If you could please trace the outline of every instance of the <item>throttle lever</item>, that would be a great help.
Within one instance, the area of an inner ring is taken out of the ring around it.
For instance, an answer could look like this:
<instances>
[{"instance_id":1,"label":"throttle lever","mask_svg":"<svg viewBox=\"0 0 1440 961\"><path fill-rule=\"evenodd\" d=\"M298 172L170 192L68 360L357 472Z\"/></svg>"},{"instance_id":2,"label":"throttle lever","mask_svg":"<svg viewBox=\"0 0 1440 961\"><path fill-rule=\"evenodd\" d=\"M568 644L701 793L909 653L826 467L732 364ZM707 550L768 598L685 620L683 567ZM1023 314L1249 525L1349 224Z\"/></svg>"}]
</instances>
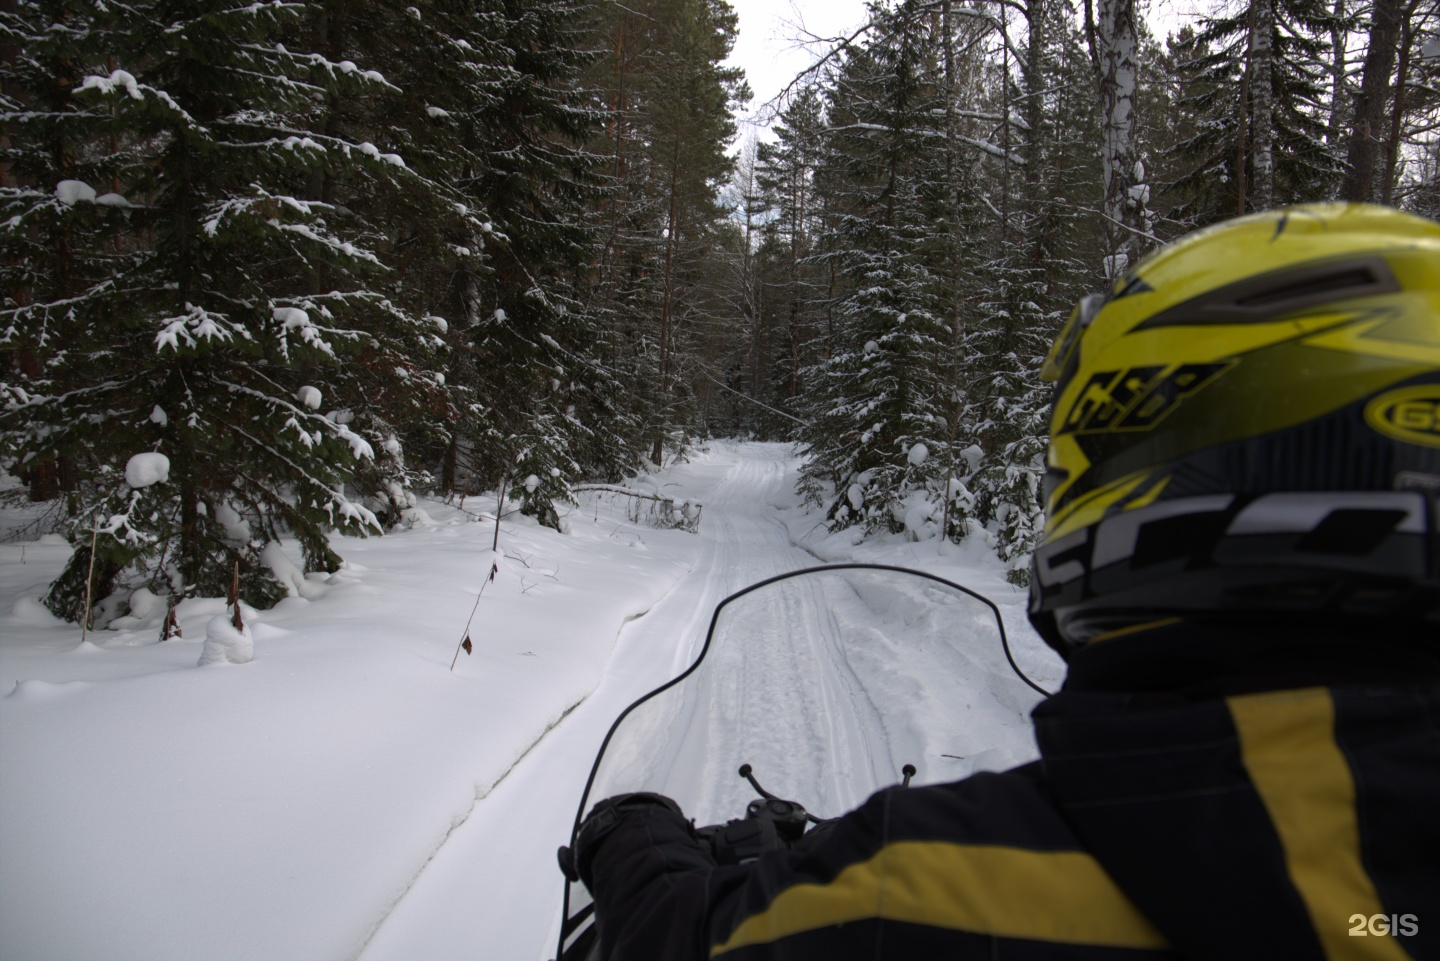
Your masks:
<instances>
[{"instance_id":1,"label":"throttle lever","mask_svg":"<svg viewBox=\"0 0 1440 961\"><path fill-rule=\"evenodd\" d=\"M763 798L767 800L782 800L763 788L758 781L753 775L753 769L749 762L741 765L738 771L739 776L747 780L755 791Z\"/></svg>"},{"instance_id":2,"label":"throttle lever","mask_svg":"<svg viewBox=\"0 0 1440 961\"><path fill-rule=\"evenodd\" d=\"M746 779L763 800L751 801L747 809L747 817L774 821L782 837L791 841L796 840L803 835L807 823L821 824L822 820L812 815L799 803L783 799L764 789L754 776L752 766L746 762L739 769L738 774Z\"/></svg>"}]
</instances>

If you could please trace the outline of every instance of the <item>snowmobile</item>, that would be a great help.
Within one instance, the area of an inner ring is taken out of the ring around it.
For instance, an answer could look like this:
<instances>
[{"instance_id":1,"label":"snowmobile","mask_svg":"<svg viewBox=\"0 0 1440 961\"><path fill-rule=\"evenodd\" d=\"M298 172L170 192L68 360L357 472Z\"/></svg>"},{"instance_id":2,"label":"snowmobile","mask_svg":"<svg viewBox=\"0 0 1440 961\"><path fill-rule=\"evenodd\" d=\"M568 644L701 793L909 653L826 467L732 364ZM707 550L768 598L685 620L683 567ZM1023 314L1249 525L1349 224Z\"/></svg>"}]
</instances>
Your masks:
<instances>
[{"instance_id":1,"label":"snowmobile","mask_svg":"<svg viewBox=\"0 0 1440 961\"><path fill-rule=\"evenodd\" d=\"M620 793L649 791L676 799L720 864L744 863L769 851L815 843L831 822L883 787L957 780L978 769L1005 769L1035 757L1028 712L1048 692L1020 670L1010 646L998 608L981 594L937 576L897 567L848 564L803 569L764 580L729 596L716 607L700 652L680 675L629 705L610 727L591 770L567 845L558 852L567 881L556 957L561 961L601 961L592 900L574 876L572 849L583 816L594 802Z\"/></svg>"}]
</instances>

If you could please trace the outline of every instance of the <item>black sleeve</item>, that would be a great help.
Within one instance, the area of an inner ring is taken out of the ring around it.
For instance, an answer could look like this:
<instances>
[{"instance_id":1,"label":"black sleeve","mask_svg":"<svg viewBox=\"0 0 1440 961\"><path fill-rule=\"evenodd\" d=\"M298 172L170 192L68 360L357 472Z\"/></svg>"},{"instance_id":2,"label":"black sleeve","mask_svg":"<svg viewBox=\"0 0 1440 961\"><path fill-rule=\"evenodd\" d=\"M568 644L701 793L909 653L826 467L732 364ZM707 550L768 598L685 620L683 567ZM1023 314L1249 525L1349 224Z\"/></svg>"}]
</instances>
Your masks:
<instances>
[{"instance_id":1,"label":"black sleeve","mask_svg":"<svg viewBox=\"0 0 1440 961\"><path fill-rule=\"evenodd\" d=\"M603 957L607 961L638 961L663 958L669 961L704 961L709 954L706 942L707 880L716 866L708 851L701 847L686 819L660 805L643 805L626 809L620 821L600 845L594 856L592 890Z\"/></svg>"},{"instance_id":2,"label":"black sleeve","mask_svg":"<svg viewBox=\"0 0 1440 961\"><path fill-rule=\"evenodd\" d=\"M782 890L799 883L827 885L847 865L874 853L888 804L885 791L857 810L830 825L797 850L772 852L743 865L718 866L681 816L656 804L632 807L597 849L593 864L593 893L604 961L707 961L711 944L723 943L744 919L765 909ZM848 942L845 957L871 957L875 948L861 938ZM784 947L772 944L769 950L757 946L746 957L785 957Z\"/></svg>"}]
</instances>

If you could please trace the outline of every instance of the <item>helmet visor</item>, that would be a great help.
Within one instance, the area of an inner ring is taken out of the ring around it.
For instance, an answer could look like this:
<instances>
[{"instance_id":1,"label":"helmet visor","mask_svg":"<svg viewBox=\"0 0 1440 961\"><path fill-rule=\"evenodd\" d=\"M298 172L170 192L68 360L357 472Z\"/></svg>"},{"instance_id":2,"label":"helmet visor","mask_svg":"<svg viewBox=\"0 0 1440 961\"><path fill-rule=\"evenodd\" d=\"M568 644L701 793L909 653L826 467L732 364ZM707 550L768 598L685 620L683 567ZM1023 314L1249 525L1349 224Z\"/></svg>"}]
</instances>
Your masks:
<instances>
[{"instance_id":1,"label":"helmet visor","mask_svg":"<svg viewBox=\"0 0 1440 961\"><path fill-rule=\"evenodd\" d=\"M1078 348L1082 335L1109 299L1106 294L1092 293L1082 297L1067 322L1046 360L1041 372L1042 381L1056 384L1056 394L1062 391L1078 364Z\"/></svg>"}]
</instances>

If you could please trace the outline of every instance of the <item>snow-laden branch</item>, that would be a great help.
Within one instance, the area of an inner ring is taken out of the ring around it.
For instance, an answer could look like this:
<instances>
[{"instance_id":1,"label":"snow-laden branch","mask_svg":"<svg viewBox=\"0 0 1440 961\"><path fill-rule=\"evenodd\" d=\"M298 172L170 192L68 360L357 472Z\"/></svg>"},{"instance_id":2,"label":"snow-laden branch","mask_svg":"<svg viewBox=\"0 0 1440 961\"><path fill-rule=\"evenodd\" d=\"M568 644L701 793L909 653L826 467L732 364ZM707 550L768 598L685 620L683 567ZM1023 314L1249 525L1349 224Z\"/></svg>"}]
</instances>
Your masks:
<instances>
[{"instance_id":1,"label":"snow-laden branch","mask_svg":"<svg viewBox=\"0 0 1440 961\"><path fill-rule=\"evenodd\" d=\"M187 126L200 130L205 130L204 126L198 123L164 90L140 83L131 73L122 69L116 69L107 76L88 75L75 90L76 94L89 90L96 90L103 96L112 96L121 89L130 99L143 100L148 96L153 97L170 110Z\"/></svg>"},{"instance_id":2,"label":"snow-laden branch","mask_svg":"<svg viewBox=\"0 0 1440 961\"><path fill-rule=\"evenodd\" d=\"M184 314L160 319L162 326L155 339L157 352L161 352L167 346L178 352L180 348L179 341L183 338L186 347L196 347L200 341L229 341L237 334L247 340L253 339L244 325L230 320L225 314L209 311L203 307L186 302Z\"/></svg>"},{"instance_id":3,"label":"snow-laden branch","mask_svg":"<svg viewBox=\"0 0 1440 961\"><path fill-rule=\"evenodd\" d=\"M311 475L291 459L279 451L255 437L240 427L233 425L226 425L231 429L274 457L290 466L296 474L327 494L329 502L326 508L333 525L336 508L345 519L354 521L362 527L370 527L383 532L383 527L375 514L363 506L350 501L341 490L336 490Z\"/></svg>"},{"instance_id":4,"label":"snow-laden branch","mask_svg":"<svg viewBox=\"0 0 1440 961\"><path fill-rule=\"evenodd\" d=\"M289 411L293 421L297 418L315 422L325 430L329 431L338 439L345 441L350 447L355 459L374 460L374 450L367 440L353 431L346 425L301 407L282 398L259 391L243 385L216 378L216 383L234 392L256 398L273 407ZM295 426L299 430L299 421L295 420Z\"/></svg>"},{"instance_id":5,"label":"snow-laden branch","mask_svg":"<svg viewBox=\"0 0 1440 961\"><path fill-rule=\"evenodd\" d=\"M268 223L277 230L296 234L346 257L362 260L382 268L386 266L374 254L347 241L340 241L317 232L305 224L287 224L272 220Z\"/></svg>"}]
</instances>

